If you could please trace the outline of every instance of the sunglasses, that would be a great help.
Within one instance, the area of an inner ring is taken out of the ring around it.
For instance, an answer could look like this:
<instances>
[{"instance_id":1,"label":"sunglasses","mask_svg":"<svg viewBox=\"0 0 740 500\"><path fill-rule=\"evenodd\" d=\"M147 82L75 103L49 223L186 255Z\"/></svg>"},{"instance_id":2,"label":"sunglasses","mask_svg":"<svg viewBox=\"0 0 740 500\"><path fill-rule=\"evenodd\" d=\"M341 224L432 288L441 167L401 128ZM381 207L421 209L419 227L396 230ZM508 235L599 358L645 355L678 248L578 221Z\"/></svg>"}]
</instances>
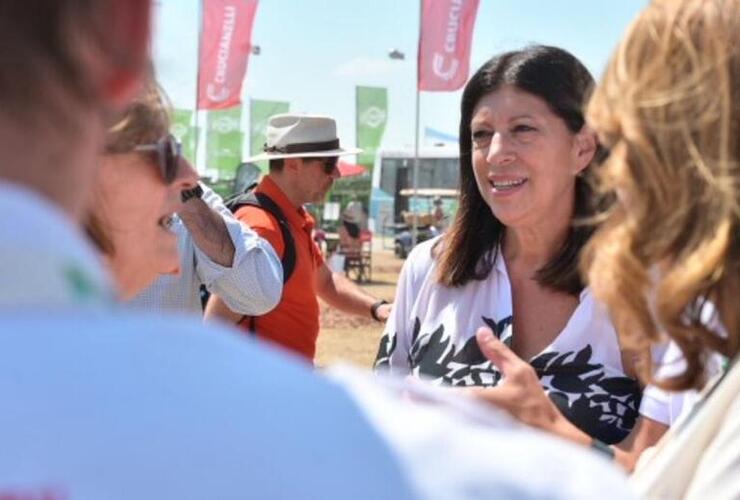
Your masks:
<instances>
[{"instance_id":1,"label":"sunglasses","mask_svg":"<svg viewBox=\"0 0 740 500\"><path fill-rule=\"evenodd\" d=\"M330 175L334 172L337 167L338 161L338 157L327 157L323 158L315 158L311 160L317 161L322 163L323 170L325 174Z\"/></svg>"},{"instance_id":2,"label":"sunglasses","mask_svg":"<svg viewBox=\"0 0 740 500\"><path fill-rule=\"evenodd\" d=\"M133 150L137 152L152 152L156 153L158 166L162 177L166 184L171 184L177 176L180 162L181 150L181 143L177 141L173 135L170 134L152 144L137 145Z\"/></svg>"}]
</instances>

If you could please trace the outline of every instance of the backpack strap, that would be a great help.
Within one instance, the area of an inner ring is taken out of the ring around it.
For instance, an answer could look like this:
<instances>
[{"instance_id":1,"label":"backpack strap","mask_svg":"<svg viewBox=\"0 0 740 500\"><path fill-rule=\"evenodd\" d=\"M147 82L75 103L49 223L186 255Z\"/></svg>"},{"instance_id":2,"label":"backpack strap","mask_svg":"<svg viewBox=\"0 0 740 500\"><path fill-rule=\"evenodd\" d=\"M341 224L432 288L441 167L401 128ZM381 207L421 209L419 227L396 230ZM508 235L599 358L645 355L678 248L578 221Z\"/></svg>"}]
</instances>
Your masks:
<instances>
[{"instance_id":1,"label":"backpack strap","mask_svg":"<svg viewBox=\"0 0 740 500\"><path fill-rule=\"evenodd\" d=\"M287 283L294 271L296 263L296 254L295 241L291 232L288 221L283 212L280 208L270 197L263 193L254 192L255 183L243 193L238 194L225 201L225 206L234 213L240 208L244 206L252 206L268 212L271 215L277 220L278 224L284 244L284 249L281 261L283 272L283 284ZM255 326L256 316L243 315L237 323L238 326L243 323L245 319L249 318L249 330L252 335L256 334L256 330Z\"/></svg>"},{"instance_id":2,"label":"backpack strap","mask_svg":"<svg viewBox=\"0 0 740 500\"><path fill-rule=\"evenodd\" d=\"M294 271L296 263L296 256L295 241L291 232L287 219L277 204L268 195L251 190L232 197L225 201L225 205L234 213L240 208L244 206L252 206L268 212L277 220L278 224L284 244L284 249L281 261L283 269L283 284L287 283Z\"/></svg>"},{"instance_id":3,"label":"backpack strap","mask_svg":"<svg viewBox=\"0 0 740 500\"><path fill-rule=\"evenodd\" d=\"M287 283L294 271L296 263L296 254L295 241L291 232L287 219L280 208L273 200L263 193L252 192L258 201L258 206L275 217L279 224L284 244L284 251L281 261L283 268L283 284Z\"/></svg>"}]
</instances>

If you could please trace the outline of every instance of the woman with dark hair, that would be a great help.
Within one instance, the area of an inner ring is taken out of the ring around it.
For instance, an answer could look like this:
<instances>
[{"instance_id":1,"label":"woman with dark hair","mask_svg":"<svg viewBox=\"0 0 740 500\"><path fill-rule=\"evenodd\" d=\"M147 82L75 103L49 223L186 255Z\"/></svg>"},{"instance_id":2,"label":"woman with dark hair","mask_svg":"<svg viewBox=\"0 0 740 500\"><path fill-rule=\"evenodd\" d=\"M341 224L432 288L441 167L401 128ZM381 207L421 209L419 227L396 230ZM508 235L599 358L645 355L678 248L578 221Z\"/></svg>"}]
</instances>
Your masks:
<instances>
[{"instance_id":1,"label":"woman with dark hair","mask_svg":"<svg viewBox=\"0 0 740 500\"><path fill-rule=\"evenodd\" d=\"M582 109L593 87L593 79L585 67L570 53L555 47L534 46L496 56L483 65L467 84L462 97L460 132L460 203L456 218L445 235L418 246L412 251L400 277L394 308L379 349L376 367L456 386L496 386L502 373L483 356L474 336L478 327L487 326L522 358L530 361L550 398L568 419L587 433L609 443L619 442L633 429L641 392L622 356L616 335L608 316L581 281L578 271L578 258L593 229L573 222L593 215L597 209L589 183L594 159L600 152L596 137L584 124Z\"/></svg>"},{"instance_id":2,"label":"woman with dark hair","mask_svg":"<svg viewBox=\"0 0 740 500\"><path fill-rule=\"evenodd\" d=\"M735 0L653 0L633 23L616 50L588 107L588 121L611 151L599 174L599 189L606 194L616 192L616 202L606 213L598 230L583 251L582 268L595 295L608 307L623 346L637 352L653 351L653 356L644 356L635 368L647 385L640 411L645 416L664 414L669 428L653 452L639 458L631 481L642 498L740 498L740 306L740 82L740 4ZM593 446L593 441L571 426L544 395L535 372L483 328L478 335L484 353L507 373L507 382L496 388L477 391L479 396L504 409L523 422L576 442ZM637 438L630 457L621 448L596 446L624 465L633 466L643 448L656 440ZM641 435L639 421L634 434Z\"/></svg>"}]
</instances>

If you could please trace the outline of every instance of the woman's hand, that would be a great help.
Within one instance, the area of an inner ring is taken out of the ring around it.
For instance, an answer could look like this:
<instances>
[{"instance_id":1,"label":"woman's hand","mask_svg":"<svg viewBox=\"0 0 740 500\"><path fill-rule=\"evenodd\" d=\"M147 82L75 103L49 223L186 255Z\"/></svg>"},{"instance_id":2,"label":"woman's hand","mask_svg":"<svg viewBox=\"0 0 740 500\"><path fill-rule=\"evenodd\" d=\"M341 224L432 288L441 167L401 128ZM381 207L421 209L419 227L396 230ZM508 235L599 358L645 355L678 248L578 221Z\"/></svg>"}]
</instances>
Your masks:
<instances>
[{"instance_id":1,"label":"woman's hand","mask_svg":"<svg viewBox=\"0 0 740 500\"><path fill-rule=\"evenodd\" d=\"M481 327L475 334L482 353L499 369L504 377L504 381L496 387L485 388L481 387L472 388L467 392L480 400L493 404L506 411L519 420L526 424L563 437L585 444L590 444L590 438L566 419L546 394L533 367L520 358L496 337L489 328Z\"/></svg>"}]
</instances>

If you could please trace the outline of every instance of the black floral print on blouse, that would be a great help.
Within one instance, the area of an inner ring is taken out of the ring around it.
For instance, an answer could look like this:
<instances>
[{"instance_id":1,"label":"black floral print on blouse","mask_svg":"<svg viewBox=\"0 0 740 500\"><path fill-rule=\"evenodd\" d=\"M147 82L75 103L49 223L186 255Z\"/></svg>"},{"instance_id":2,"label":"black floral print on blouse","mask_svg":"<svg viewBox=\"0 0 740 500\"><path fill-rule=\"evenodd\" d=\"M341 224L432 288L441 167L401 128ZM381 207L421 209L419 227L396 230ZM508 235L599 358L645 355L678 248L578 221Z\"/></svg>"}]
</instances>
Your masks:
<instances>
[{"instance_id":1,"label":"black floral print on blouse","mask_svg":"<svg viewBox=\"0 0 740 500\"><path fill-rule=\"evenodd\" d=\"M623 376L607 377L603 364L592 362L592 346L586 343L578 352L572 351L562 352L548 351L537 356L530 361L541 381L544 389L563 414L575 425L588 434L608 444L614 444L623 440L633 428L638 414L641 391L636 380ZM474 336L468 339L459 350L444 333L444 324L429 333L422 333L419 319L415 318L412 334L412 345L407 360L413 374L437 383L453 386L496 386L501 378L501 373L482 353ZM396 347L396 335L385 335L381 340L374 368L380 371L390 368L390 358ZM483 316L483 321L501 341L510 346L512 316L497 321Z\"/></svg>"}]
</instances>

